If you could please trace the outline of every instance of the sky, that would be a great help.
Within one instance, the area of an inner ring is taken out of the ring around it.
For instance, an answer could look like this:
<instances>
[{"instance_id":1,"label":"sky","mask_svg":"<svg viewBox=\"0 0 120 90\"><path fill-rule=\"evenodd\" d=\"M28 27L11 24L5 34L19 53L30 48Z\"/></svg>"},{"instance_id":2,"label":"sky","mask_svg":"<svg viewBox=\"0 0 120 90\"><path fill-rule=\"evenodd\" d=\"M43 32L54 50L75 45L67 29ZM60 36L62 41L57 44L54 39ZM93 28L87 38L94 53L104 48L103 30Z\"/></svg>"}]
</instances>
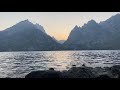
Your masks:
<instances>
[{"instance_id":1,"label":"sky","mask_svg":"<svg viewBox=\"0 0 120 90\"><path fill-rule=\"evenodd\" d=\"M118 13L120 13L120 12L0 12L0 30L3 30L14 25L19 22L24 20L29 19L31 22L40 24L41 25L42 25L47 33L48 34L51 36L55 37L58 40L66 40L68 38L69 34L74 27L75 26L77 25L81 27L82 26L90 20L92 19L99 23L100 21L104 21L114 15Z\"/></svg>"}]
</instances>

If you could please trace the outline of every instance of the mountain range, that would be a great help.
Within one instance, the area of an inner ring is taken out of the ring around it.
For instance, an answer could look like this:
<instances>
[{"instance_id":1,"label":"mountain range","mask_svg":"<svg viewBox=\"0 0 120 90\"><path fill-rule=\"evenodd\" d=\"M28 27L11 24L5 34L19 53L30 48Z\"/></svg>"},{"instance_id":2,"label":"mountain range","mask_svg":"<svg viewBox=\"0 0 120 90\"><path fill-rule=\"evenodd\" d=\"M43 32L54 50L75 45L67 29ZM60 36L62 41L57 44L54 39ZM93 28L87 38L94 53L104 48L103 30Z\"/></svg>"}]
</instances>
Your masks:
<instances>
[{"instance_id":1,"label":"mountain range","mask_svg":"<svg viewBox=\"0 0 120 90\"><path fill-rule=\"evenodd\" d=\"M54 40L53 39L51 36L47 35L44 29L41 25L37 24L34 24L29 21L29 20L26 20L22 21L13 26L2 31L0 31L0 51L31 51L46 50L56 50L61 48L61 45L59 44Z\"/></svg>"},{"instance_id":2,"label":"mountain range","mask_svg":"<svg viewBox=\"0 0 120 90\"><path fill-rule=\"evenodd\" d=\"M58 50L98 50L103 49L101 50L108 49L106 50L113 49L120 49L120 14L116 14L108 19L99 23L95 22L97 21L91 20L89 21L81 27L80 27L76 25L72 30L69 35L67 40L61 40L59 41L47 34L43 27L44 26L42 26L38 24L34 24L28 20L25 20L18 23L2 31L0 31L0 51L33 51Z\"/></svg>"},{"instance_id":3,"label":"mountain range","mask_svg":"<svg viewBox=\"0 0 120 90\"><path fill-rule=\"evenodd\" d=\"M75 26L72 31L71 31L69 36L67 40L64 44L64 46L68 47L68 49L76 50L80 50L83 49L81 50L89 49L87 50L104 49L102 50L107 49L120 49L120 14L116 14L118 15L113 16L105 21L103 21L99 23L98 23L93 20L88 21L86 25L85 23L82 27Z\"/></svg>"}]
</instances>

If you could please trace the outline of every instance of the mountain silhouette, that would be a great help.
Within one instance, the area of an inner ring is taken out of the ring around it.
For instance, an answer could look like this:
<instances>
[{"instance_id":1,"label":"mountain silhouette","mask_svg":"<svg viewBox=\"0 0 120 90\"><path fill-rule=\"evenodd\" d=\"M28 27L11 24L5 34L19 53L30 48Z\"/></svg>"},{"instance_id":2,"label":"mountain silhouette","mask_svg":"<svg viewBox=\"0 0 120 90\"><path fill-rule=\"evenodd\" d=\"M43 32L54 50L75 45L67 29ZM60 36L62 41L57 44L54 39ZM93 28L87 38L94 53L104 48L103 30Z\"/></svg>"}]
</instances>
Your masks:
<instances>
[{"instance_id":1,"label":"mountain silhouette","mask_svg":"<svg viewBox=\"0 0 120 90\"><path fill-rule=\"evenodd\" d=\"M6 29L7 30L0 31L0 51L32 51L36 50L34 51L39 50L56 50L61 47L61 45L53 40L52 37L51 37L45 33L45 31L42 26L41 26L37 24L37 27L36 24L31 23L29 20L25 20L23 21L22 21L11 27Z\"/></svg>"},{"instance_id":2,"label":"mountain silhouette","mask_svg":"<svg viewBox=\"0 0 120 90\"><path fill-rule=\"evenodd\" d=\"M65 46L69 49L75 50L88 49L92 50L99 49L120 49L120 33L119 35L120 31L120 14L116 14L118 15L113 16L105 21L103 21L99 23L97 23L93 20L88 21L86 25L85 23L82 27L75 26L72 31L71 31L69 36L65 43L64 42L64 46Z\"/></svg>"},{"instance_id":3,"label":"mountain silhouette","mask_svg":"<svg viewBox=\"0 0 120 90\"><path fill-rule=\"evenodd\" d=\"M67 40L57 40L46 33L46 32L42 26L36 23L37 24L34 24L28 20L25 20L18 23L2 31L0 31L0 51L39 51L64 50L115 50L120 49L120 14L116 14L108 19L99 23L95 22L97 21L91 20L89 21L81 27L80 27L76 25L71 31L69 35Z\"/></svg>"}]
</instances>

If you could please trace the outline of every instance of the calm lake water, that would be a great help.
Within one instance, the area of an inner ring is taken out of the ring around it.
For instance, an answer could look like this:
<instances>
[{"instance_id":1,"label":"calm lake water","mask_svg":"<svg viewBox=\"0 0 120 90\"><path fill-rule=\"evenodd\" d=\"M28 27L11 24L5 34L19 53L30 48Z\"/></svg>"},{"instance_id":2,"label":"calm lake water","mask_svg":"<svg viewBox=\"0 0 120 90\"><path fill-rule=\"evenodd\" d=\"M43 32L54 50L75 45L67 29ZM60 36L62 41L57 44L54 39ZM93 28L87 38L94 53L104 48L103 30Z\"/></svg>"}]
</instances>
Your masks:
<instances>
[{"instance_id":1,"label":"calm lake water","mask_svg":"<svg viewBox=\"0 0 120 90\"><path fill-rule=\"evenodd\" d=\"M90 67L108 67L113 65L117 65L120 64L120 50L84 50L82 51L35 51L17 52L0 52L0 78L10 77L11 78L24 78L26 74L27 74L32 71L41 70L46 70L52 67L53 69L54 67L56 71L57 70L61 71L63 70L67 70L73 66L71 65L81 66L83 64Z\"/></svg>"}]
</instances>

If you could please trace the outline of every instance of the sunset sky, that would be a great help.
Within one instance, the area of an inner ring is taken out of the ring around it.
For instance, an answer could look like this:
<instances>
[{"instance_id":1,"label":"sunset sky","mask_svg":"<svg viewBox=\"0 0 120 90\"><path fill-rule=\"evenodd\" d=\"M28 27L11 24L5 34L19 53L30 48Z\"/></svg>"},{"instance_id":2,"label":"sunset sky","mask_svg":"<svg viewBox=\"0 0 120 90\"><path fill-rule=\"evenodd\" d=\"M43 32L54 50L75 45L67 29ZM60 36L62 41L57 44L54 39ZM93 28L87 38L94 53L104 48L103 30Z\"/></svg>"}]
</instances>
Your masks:
<instances>
[{"instance_id":1,"label":"sunset sky","mask_svg":"<svg viewBox=\"0 0 120 90\"><path fill-rule=\"evenodd\" d=\"M73 28L76 25L81 26L85 24L83 23L87 23L89 20L93 19L97 22L103 21L111 17L111 16L116 14L120 12L0 12L0 30L3 30L17 23L26 19L28 19L32 22L34 23L38 23L43 26L46 31L49 35L53 36L58 40L66 40L70 32Z\"/></svg>"}]
</instances>

